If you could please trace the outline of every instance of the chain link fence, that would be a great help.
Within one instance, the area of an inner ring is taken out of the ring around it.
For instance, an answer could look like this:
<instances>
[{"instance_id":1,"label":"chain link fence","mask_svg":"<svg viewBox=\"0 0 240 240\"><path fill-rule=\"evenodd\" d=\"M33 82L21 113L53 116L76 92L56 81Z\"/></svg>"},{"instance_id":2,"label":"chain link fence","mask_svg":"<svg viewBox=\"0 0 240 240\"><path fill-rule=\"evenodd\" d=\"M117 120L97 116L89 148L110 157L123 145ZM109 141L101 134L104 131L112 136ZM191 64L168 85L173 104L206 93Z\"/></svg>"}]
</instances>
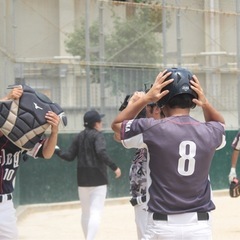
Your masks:
<instances>
[{"instance_id":1,"label":"chain link fence","mask_svg":"<svg viewBox=\"0 0 240 240\"><path fill-rule=\"evenodd\" d=\"M0 41L0 66L2 70L0 75L3 80L1 84L3 95L8 84L18 84L25 83L48 96L63 107L68 117L68 126L61 132L74 132L83 128L82 116L89 109L94 108L106 115L104 119L104 129L111 130L110 125L126 95L138 90L144 90L150 87L158 73L168 67L183 67L187 68L197 75L209 100L225 116L227 129L238 129L238 95L239 91L238 84L239 67L238 58L238 21L240 16L238 12L237 0L217 1L172 0L128 2L124 1L84 0L67 1L72 8L66 5L45 1L40 2L25 0L15 2L15 22L17 27L11 37L13 43L15 35L15 50L8 46L7 39L9 26L6 22L7 16L7 5L14 7L14 0L11 4L6 1L1 0L5 7L0 14L0 25L3 26ZM38 20L39 35L28 35L23 31L27 20L22 17L27 14ZM201 109L197 108L192 112L193 116L202 119ZM24 49L17 40L23 36L27 39ZM59 51L52 51L55 47L53 39L58 39ZM60 20L65 21L62 25ZM48 32L47 27L51 28Z\"/></svg>"}]
</instances>

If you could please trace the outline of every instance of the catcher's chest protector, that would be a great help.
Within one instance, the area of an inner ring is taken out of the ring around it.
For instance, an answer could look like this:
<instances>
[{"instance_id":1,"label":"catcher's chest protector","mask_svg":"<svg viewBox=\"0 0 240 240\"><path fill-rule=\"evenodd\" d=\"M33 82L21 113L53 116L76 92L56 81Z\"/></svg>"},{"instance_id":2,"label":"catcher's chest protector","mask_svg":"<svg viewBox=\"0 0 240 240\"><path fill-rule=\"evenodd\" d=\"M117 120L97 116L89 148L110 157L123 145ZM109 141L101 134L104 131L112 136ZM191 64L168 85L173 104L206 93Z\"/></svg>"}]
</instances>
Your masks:
<instances>
[{"instance_id":1,"label":"catcher's chest protector","mask_svg":"<svg viewBox=\"0 0 240 240\"><path fill-rule=\"evenodd\" d=\"M67 118L62 108L57 104L52 102L47 96L35 91L30 87L26 85L19 85L15 86L11 86L10 88L17 87L23 87L23 94L20 99L16 100L0 101L0 129L5 136L21 149L29 150L33 148L35 144L39 141L46 130L49 126L45 118L45 116L48 111L52 111L59 115L62 122L65 127L67 124Z\"/></svg>"}]
</instances>

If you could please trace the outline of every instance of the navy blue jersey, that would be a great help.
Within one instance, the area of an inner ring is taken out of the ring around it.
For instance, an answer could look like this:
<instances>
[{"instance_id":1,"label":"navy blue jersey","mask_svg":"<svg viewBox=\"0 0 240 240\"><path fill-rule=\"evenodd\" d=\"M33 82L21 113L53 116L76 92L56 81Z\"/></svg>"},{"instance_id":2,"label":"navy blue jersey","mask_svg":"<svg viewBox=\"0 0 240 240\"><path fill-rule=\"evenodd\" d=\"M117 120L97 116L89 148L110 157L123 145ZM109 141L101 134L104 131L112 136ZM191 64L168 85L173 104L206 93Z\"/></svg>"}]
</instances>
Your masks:
<instances>
[{"instance_id":1,"label":"navy blue jersey","mask_svg":"<svg viewBox=\"0 0 240 240\"><path fill-rule=\"evenodd\" d=\"M0 145L1 149L0 156L0 194L12 193L13 189L13 185L12 183L16 175L17 170L19 166L19 163L22 150L13 144L10 140L5 137L0 137Z\"/></svg>"},{"instance_id":2,"label":"navy blue jersey","mask_svg":"<svg viewBox=\"0 0 240 240\"><path fill-rule=\"evenodd\" d=\"M202 212L214 210L215 206L211 199L211 187L209 179L209 172L212 159L217 148L222 148L225 144L225 133L224 126L217 122L210 122L202 123L189 116L175 116L158 120L150 119L139 119L124 121L122 125L121 134L122 144L127 148L146 148L148 152L147 177L147 196L148 210L152 212L157 212L165 214L176 214L190 212Z\"/></svg>"},{"instance_id":3,"label":"navy blue jersey","mask_svg":"<svg viewBox=\"0 0 240 240\"><path fill-rule=\"evenodd\" d=\"M13 185L13 181L15 177L20 163L21 155L23 151L23 150L18 147L12 143L9 139L4 136L0 137L0 194L12 193L14 189ZM43 141L37 143L34 148L30 151L27 152L27 154L33 157L41 156L41 151L39 151L41 148Z\"/></svg>"}]
</instances>

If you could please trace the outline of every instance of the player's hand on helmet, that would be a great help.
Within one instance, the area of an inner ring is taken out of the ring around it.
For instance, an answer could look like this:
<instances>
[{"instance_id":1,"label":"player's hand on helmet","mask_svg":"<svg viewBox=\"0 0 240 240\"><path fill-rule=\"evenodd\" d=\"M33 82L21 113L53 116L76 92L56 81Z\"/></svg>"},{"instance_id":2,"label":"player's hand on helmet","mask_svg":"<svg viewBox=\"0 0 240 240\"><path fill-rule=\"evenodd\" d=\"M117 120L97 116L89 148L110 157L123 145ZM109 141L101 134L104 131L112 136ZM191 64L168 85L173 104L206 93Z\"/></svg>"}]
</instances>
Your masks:
<instances>
[{"instance_id":1,"label":"player's hand on helmet","mask_svg":"<svg viewBox=\"0 0 240 240\"><path fill-rule=\"evenodd\" d=\"M196 105L201 106L202 106L207 103L208 103L208 102L205 96L202 88L198 79L194 74L193 76L193 80L190 80L191 86L192 89L197 93L198 97L198 99L193 99L193 101Z\"/></svg>"},{"instance_id":2,"label":"player's hand on helmet","mask_svg":"<svg viewBox=\"0 0 240 240\"><path fill-rule=\"evenodd\" d=\"M165 81L165 79L171 75L172 74L171 72L167 72L167 70L163 70L165 71L159 73L154 83L147 93L145 95L147 99L147 102L156 102L167 94L168 94L169 91L167 90L162 91L162 89L173 81L173 79L170 79Z\"/></svg>"},{"instance_id":3,"label":"player's hand on helmet","mask_svg":"<svg viewBox=\"0 0 240 240\"><path fill-rule=\"evenodd\" d=\"M131 97L128 102L128 105L130 105L135 102L141 98L145 95L145 92L141 91L138 91L134 92L134 93Z\"/></svg>"},{"instance_id":4,"label":"player's hand on helmet","mask_svg":"<svg viewBox=\"0 0 240 240\"><path fill-rule=\"evenodd\" d=\"M234 178L237 178L236 169L237 168L232 167L230 170L229 177L228 175L229 179L229 183L230 185Z\"/></svg>"},{"instance_id":5,"label":"player's hand on helmet","mask_svg":"<svg viewBox=\"0 0 240 240\"><path fill-rule=\"evenodd\" d=\"M45 117L47 121L51 126L51 131L52 133L56 133L58 132L58 128L60 123L60 117L55 113L51 111L48 111L45 116Z\"/></svg>"},{"instance_id":6,"label":"player's hand on helmet","mask_svg":"<svg viewBox=\"0 0 240 240\"><path fill-rule=\"evenodd\" d=\"M121 176L121 169L119 168L118 167L115 171L115 177L118 178Z\"/></svg>"}]
</instances>

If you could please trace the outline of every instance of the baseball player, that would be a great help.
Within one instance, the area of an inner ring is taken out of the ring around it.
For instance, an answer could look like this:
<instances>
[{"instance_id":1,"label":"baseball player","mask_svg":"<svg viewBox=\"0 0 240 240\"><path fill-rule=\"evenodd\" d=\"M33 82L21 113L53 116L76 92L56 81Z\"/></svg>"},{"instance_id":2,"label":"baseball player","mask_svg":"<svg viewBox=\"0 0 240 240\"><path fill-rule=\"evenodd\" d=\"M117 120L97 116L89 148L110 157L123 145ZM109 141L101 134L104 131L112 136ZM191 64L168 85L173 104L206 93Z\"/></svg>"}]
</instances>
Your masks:
<instances>
[{"instance_id":1,"label":"baseball player","mask_svg":"<svg viewBox=\"0 0 240 240\"><path fill-rule=\"evenodd\" d=\"M14 189L13 182L15 178L17 170L19 166L21 157L23 150L15 145L7 138L0 131L0 197L0 240L14 240L18 239L18 233L17 229L15 211L12 199L12 193ZM25 153L35 158L39 157L48 159L53 155L57 141L58 129L59 121L59 116L52 112L48 112L45 117L47 121L51 126L51 133L49 137L40 141L32 149ZM4 101L12 99L17 99L21 97L23 93L23 90L19 88L13 88L6 97L2 99Z\"/></svg>"},{"instance_id":2,"label":"baseball player","mask_svg":"<svg viewBox=\"0 0 240 240\"><path fill-rule=\"evenodd\" d=\"M103 114L99 114L96 110L90 110L85 113L83 119L85 128L74 137L68 149L64 151L59 148L54 152L65 161L73 161L77 158L77 176L78 192L82 210L81 221L82 229L86 240L94 240L100 225L102 213L104 208L104 204L107 192L108 178L107 166L114 172L117 179L121 176L121 169L112 161L107 153L106 142L102 130L102 120Z\"/></svg>"},{"instance_id":3,"label":"baseball player","mask_svg":"<svg viewBox=\"0 0 240 240\"><path fill-rule=\"evenodd\" d=\"M229 175L229 182L231 185L231 182L235 179L233 178L237 178L236 168L239 155L240 147L240 130L235 137L231 145L233 150L232 152L231 161L231 167Z\"/></svg>"},{"instance_id":4,"label":"baseball player","mask_svg":"<svg viewBox=\"0 0 240 240\"><path fill-rule=\"evenodd\" d=\"M211 223L211 211L216 208L211 198L212 194L209 178L209 172L212 159L216 150L222 148L225 144L225 137L224 120L222 116L207 100L196 76L191 74L187 69L179 68L171 68L159 73L151 89L134 103L126 107L115 119L112 124L112 128L115 133L115 138L120 138L123 145L127 148L147 148L147 202L148 218L147 227L142 240L150 239L173 240L177 239L192 240L208 240L212 239ZM133 119L136 114L150 102L157 102L162 109L165 118L157 120L151 118ZM202 108L205 119L205 122L201 122L191 117L189 111L197 105Z\"/></svg>"},{"instance_id":5,"label":"baseball player","mask_svg":"<svg viewBox=\"0 0 240 240\"><path fill-rule=\"evenodd\" d=\"M134 208L135 217L135 221L137 229L137 233L138 239L141 239L146 229L147 221L146 193L147 179L146 180L147 174L146 172L147 168L147 152L145 148L137 149L133 160L130 169L129 177L130 179L130 192L132 196L130 202ZM144 117L158 119L162 118L161 110L156 103L149 103L144 110L145 116L141 116L144 114L139 114L136 118ZM129 103L130 105L132 101L130 98ZM132 100L135 97L133 94Z\"/></svg>"}]
</instances>

